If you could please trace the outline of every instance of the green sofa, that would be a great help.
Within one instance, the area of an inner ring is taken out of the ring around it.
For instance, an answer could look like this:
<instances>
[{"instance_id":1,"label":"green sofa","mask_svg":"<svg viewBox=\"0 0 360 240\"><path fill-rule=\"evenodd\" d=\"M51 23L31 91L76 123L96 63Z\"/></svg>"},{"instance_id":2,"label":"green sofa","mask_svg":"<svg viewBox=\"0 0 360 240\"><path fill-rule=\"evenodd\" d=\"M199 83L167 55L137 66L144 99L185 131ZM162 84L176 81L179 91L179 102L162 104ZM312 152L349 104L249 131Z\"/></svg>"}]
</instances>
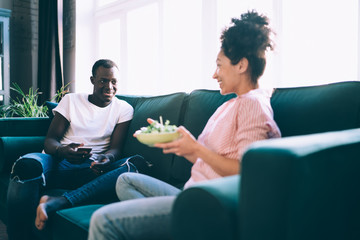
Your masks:
<instances>
[{"instance_id":1,"label":"green sofa","mask_svg":"<svg viewBox=\"0 0 360 240\"><path fill-rule=\"evenodd\" d=\"M359 197L351 195L350 189L342 188L344 183L353 183L360 178L353 174L359 165L354 159L359 156L359 146L360 108L360 82L353 81L310 87L288 88L276 89L271 100L275 120L278 124L284 138L254 143L244 155L240 182L240 175L209 181L190 188L182 192L175 201L172 225L173 239L299 239L307 234L306 229L295 228L296 224L308 224L301 226L314 232L314 215L317 216L316 205L323 207L319 213L328 216L330 210L320 203L326 197L329 203L344 203L345 197ZM146 117L169 119L172 124L183 125L197 137L201 132L207 120L220 105L235 95L221 96L218 91L208 90L196 90L190 93L177 93L155 97L119 95L117 97L130 103L135 110L124 147L124 157L135 154L141 154L154 165L149 174L176 186L182 186L190 176L191 164L183 158L173 155L163 155L161 150L140 144L132 135L139 128L146 125ZM28 152L41 151L46 132L50 122L49 118L0 119L0 217L5 223L6 193L10 169L17 157ZM59 211L50 223L46 238L51 239L86 239L89 222L91 214L105 203L94 204L66 209ZM339 173L333 174L338 168L338 161L346 162ZM357 206L351 204L360 199L355 198L347 206ZM324 194L315 191L324 187ZM340 177L345 177L345 181L336 181ZM323 161L332 161L328 167ZM337 198L336 191L343 195ZM304 211L308 206L312 211ZM323 176L329 177L325 182ZM324 215L322 220L328 220ZM346 221L354 220L349 217Z\"/></svg>"},{"instance_id":2,"label":"green sofa","mask_svg":"<svg viewBox=\"0 0 360 240\"><path fill-rule=\"evenodd\" d=\"M360 82L347 82L315 87L277 89L271 100L274 111L274 117L282 132L283 138L260 141L252 144L243 156L241 175L233 176L206 182L185 190L177 197L173 209L172 227L173 239L192 240L210 239L277 240L360 239L360 124Z\"/></svg>"}]
</instances>

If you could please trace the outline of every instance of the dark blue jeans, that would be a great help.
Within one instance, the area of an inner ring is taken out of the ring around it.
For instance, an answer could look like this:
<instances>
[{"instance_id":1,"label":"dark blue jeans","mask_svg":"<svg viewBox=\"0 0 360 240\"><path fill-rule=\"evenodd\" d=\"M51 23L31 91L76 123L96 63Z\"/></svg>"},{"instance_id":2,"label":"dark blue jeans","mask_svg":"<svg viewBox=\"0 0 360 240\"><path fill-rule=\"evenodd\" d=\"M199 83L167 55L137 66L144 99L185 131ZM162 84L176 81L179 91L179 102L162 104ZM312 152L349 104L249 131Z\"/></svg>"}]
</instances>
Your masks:
<instances>
[{"instance_id":1,"label":"dark blue jeans","mask_svg":"<svg viewBox=\"0 0 360 240\"><path fill-rule=\"evenodd\" d=\"M138 155L123 159L113 162L108 172L98 176L90 169L91 160L87 160L80 164L71 164L65 159L61 161L54 159L51 155L39 153L30 153L21 157L14 163L11 174L7 198L8 208L8 229L9 239L31 239L31 232L35 231L34 222L36 214L36 210L40 197L47 191L53 189L68 189L62 196L65 196L73 206L77 206L90 203L109 201L116 199L115 187L118 176L125 172L137 172L136 167L129 161L133 158L143 158Z\"/></svg>"}]
</instances>

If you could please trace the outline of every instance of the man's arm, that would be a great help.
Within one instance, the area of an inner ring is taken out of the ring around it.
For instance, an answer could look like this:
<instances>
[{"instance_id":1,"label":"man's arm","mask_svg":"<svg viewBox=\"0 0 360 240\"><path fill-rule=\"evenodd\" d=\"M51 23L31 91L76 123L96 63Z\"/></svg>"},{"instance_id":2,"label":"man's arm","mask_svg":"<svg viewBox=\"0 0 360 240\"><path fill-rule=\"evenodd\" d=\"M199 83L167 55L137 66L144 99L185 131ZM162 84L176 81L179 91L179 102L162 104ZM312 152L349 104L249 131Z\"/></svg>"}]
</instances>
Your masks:
<instances>
[{"instance_id":1,"label":"man's arm","mask_svg":"<svg viewBox=\"0 0 360 240\"><path fill-rule=\"evenodd\" d=\"M44 145L44 149L47 154L51 154L59 159L63 159L65 158L70 162L75 163L79 163L83 162L85 158L91 157L91 154L83 153L75 151L75 148L82 146L82 143L72 143L65 146L61 145L60 141L63 137L67 130L70 124L68 120L56 111L54 117L50 125L45 141Z\"/></svg>"},{"instance_id":2,"label":"man's arm","mask_svg":"<svg viewBox=\"0 0 360 240\"><path fill-rule=\"evenodd\" d=\"M61 146L60 141L63 137L66 131L70 124L67 119L60 114L56 112L48 130L44 145L44 149L47 154L49 154L56 155L58 150Z\"/></svg>"},{"instance_id":3,"label":"man's arm","mask_svg":"<svg viewBox=\"0 0 360 240\"><path fill-rule=\"evenodd\" d=\"M110 148L109 149L105 154L108 155L108 156L111 161L115 160L119 158L121 154L123 145L127 134L128 128L130 124L131 120L129 121L123 122L116 125L113 132L111 136L110 144ZM115 159L112 159L112 155L113 157Z\"/></svg>"}]
</instances>

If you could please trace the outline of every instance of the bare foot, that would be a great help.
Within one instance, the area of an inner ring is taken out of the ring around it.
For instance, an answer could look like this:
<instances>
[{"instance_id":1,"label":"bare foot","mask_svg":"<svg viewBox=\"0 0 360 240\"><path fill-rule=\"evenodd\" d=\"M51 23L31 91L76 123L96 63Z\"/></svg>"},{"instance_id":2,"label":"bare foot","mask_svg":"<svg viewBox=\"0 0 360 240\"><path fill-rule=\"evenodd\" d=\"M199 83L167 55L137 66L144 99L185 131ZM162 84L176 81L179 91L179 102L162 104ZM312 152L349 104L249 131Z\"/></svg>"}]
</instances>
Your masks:
<instances>
[{"instance_id":1,"label":"bare foot","mask_svg":"<svg viewBox=\"0 0 360 240\"><path fill-rule=\"evenodd\" d=\"M48 220L48 214L52 213L56 211L70 206L70 204L66 198L62 196L60 197L51 197L47 195L43 195L45 196L42 196L39 202L39 204L37 208L37 213L35 221L35 225L38 230L42 230L45 228L47 220Z\"/></svg>"},{"instance_id":2,"label":"bare foot","mask_svg":"<svg viewBox=\"0 0 360 240\"><path fill-rule=\"evenodd\" d=\"M47 219L48 221L48 216L47 214L45 205L48 200L50 197L46 195L45 195L41 197L39 204L37 208L37 213L35 221L35 226L40 230L42 230L45 226Z\"/></svg>"}]
</instances>

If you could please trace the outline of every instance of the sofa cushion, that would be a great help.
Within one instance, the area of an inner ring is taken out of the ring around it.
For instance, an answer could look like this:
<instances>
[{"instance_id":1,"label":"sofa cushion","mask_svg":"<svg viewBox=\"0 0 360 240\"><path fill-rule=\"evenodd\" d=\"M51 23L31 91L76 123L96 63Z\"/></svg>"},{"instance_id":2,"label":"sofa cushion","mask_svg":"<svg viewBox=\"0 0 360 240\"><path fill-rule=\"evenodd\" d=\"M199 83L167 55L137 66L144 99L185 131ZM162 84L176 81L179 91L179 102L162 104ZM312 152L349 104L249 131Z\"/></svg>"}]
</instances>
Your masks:
<instances>
[{"instance_id":1,"label":"sofa cushion","mask_svg":"<svg viewBox=\"0 0 360 240\"><path fill-rule=\"evenodd\" d=\"M271 103L274 111L274 118L280 129L283 137L297 135L316 133L331 131L341 130L360 127L360 82L344 82L318 86L291 88L280 88L275 91L271 99Z\"/></svg>"},{"instance_id":2,"label":"sofa cushion","mask_svg":"<svg viewBox=\"0 0 360 240\"><path fill-rule=\"evenodd\" d=\"M182 113L183 103L186 93L176 93L172 94L152 97L126 96L116 96L120 99L122 99L130 103L134 108L134 116L129 128L123 152L123 157L139 154L143 156L146 160L151 162L153 166L148 174L164 181L169 182L171 177L171 168L174 155L172 154L163 154L162 150L139 143L137 139L133 137L134 132L142 127L149 125L146 120L148 118L158 119L161 115L164 121L170 119L170 124L179 125L180 117Z\"/></svg>"},{"instance_id":3,"label":"sofa cushion","mask_svg":"<svg viewBox=\"0 0 360 240\"><path fill-rule=\"evenodd\" d=\"M70 235L72 239L87 239L88 232L91 216L96 210L104 205L99 204L94 205L90 205L71 208L58 211L54 217L53 222L57 224L52 225L53 231L53 240L61 240L68 239Z\"/></svg>"},{"instance_id":4,"label":"sofa cushion","mask_svg":"<svg viewBox=\"0 0 360 240\"><path fill-rule=\"evenodd\" d=\"M237 96L234 94L225 95L221 95L219 90L195 90L190 93L186 99L186 110L183 116L182 122L185 127L197 138L200 134L205 126L208 120L216 110L220 106L225 102L232 98Z\"/></svg>"},{"instance_id":5,"label":"sofa cushion","mask_svg":"<svg viewBox=\"0 0 360 240\"><path fill-rule=\"evenodd\" d=\"M221 95L218 90L195 90L188 95L185 102L185 111L182 117L182 125L186 127L193 135L196 139L200 135L208 120L220 105L232 98L236 96L235 94L225 95ZM192 164L183 157L175 156L174 161L172 168L172 181L176 184L180 184L185 182L189 179L191 170Z\"/></svg>"}]
</instances>

